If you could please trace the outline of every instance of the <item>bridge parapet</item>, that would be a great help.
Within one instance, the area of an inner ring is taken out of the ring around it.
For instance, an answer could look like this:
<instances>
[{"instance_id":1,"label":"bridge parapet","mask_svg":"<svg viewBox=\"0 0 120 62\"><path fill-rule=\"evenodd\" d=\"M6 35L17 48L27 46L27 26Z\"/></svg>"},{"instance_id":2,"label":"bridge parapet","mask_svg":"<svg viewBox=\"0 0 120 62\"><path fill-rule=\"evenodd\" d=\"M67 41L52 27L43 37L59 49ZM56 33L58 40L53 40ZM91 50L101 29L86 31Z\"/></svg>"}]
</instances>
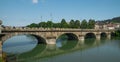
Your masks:
<instances>
[{"instance_id":1,"label":"bridge parapet","mask_svg":"<svg viewBox=\"0 0 120 62\"><path fill-rule=\"evenodd\" d=\"M4 32L9 31L9 32L12 31L29 31L27 32L32 31L45 31L50 32L48 31L52 32L63 31L63 32L65 31L69 32L67 31L74 32L112 32L116 30L116 29L111 30L105 29L76 29L62 28L12 28L6 27L8 28L2 28L2 32L6 31Z\"/></svg>"}]
</instances>

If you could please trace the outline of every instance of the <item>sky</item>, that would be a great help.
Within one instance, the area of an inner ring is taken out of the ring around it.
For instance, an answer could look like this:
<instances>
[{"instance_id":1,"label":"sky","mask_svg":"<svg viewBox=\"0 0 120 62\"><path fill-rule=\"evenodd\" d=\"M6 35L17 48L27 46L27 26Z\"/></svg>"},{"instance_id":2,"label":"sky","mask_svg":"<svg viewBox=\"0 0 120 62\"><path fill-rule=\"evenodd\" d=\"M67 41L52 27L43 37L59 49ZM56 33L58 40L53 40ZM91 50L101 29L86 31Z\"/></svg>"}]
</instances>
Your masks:
<instances>
[{"instance_id":1,"label":"sky","mask_svg":"<svg viewBox=\"0 0 120 62\"><path fill-rule=\"evenodd\" d=\"M54 22L59 22L64 18L68 23L71 19L78 20L82 21L84 19L88 20L91 19L98 20L102 20L111 19L111 18L120 16L120 0L0 0L0 20L4 21L3 22L3 25L10 26L25 26L32 23L38 23L42 21L42 22L45 21L52 20Z\"/></svg>"}]
</instances>

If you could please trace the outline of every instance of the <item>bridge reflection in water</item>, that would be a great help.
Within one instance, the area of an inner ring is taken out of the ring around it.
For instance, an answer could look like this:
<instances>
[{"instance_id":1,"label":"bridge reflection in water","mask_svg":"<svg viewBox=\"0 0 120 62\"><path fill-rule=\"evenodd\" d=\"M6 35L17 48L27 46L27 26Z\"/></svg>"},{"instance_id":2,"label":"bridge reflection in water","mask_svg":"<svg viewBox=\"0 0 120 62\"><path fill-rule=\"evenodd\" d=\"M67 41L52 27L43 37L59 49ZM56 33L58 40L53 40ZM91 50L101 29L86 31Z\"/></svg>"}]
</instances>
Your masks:
<instances>
[{"instance_id":1,"label":"bridge reflection in water","mask_svg":"<svg viewBox=\"0 0 120 62\"><path fill-rule=\"evenodd\" d=\"M79 50L83 50L86 49L100 45L101 42L94 39L90 40L88 41L90 42L86 42L87 41L89 40L86 40L85 39L85 43L80 42L82 41L77 41L79 40L75 37L71 37L71 38L67 36L69 34L66 34L62 35L57 39L56 44L47 44L43 43L37 44L35 37L27 35L23 35L17 36L7 40L5 44L4 42L3 45L3 55L5 55L7 56L3 59L9 62L34 62L43 58L51 57L54 56L67 53ZM28 40L28 43L24 43L25 40L27 42ZM9 42L11 43L8 43L7 45L7 42ZM21 43L18 42L20 41ZM11 42L9 41L13 41ZM20 39L22 40L19 40ZM12 48L13 47L15 48Z\"/></svg>"}]
</instances>

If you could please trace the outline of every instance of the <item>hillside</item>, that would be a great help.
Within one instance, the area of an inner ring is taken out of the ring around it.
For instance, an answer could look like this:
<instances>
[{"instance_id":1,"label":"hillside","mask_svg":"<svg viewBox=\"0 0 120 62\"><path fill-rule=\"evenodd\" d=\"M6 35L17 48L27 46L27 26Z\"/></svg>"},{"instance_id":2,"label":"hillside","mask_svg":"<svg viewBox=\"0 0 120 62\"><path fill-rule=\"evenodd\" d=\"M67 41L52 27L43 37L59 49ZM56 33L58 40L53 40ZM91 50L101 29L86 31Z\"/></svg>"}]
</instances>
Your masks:
<instances>
[{"instance_id":1,"label":"hillside","mask_svg":"<svg viewBox=\"0 0 120 62\"><path fill-rule=\"evenodd\" d=\"M116 18L108 19L109 20L104 20L104 22L111 22L116 23L120 23L120 17L114 17Z\"/></svg>"}]
</instances>

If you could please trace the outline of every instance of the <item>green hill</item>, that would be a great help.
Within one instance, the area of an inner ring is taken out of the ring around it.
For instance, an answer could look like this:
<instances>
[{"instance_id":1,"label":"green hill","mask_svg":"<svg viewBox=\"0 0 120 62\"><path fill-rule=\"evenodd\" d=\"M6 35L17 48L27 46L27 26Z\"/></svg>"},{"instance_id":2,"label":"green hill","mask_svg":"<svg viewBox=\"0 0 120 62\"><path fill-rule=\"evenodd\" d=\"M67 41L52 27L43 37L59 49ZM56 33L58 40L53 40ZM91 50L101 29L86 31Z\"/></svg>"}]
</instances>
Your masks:
<instances>
[{"instance_id":1,"label":"green hill","mask_svg":"<svg viewBox=\"0 0 120 62\"><path fill-rule=\"evenodd\" d=\"M106 20L103 21L107 22L111 22L116 23L120 23L120 17L114 17L114 18Z\"/></svg>"}]
</instances>

